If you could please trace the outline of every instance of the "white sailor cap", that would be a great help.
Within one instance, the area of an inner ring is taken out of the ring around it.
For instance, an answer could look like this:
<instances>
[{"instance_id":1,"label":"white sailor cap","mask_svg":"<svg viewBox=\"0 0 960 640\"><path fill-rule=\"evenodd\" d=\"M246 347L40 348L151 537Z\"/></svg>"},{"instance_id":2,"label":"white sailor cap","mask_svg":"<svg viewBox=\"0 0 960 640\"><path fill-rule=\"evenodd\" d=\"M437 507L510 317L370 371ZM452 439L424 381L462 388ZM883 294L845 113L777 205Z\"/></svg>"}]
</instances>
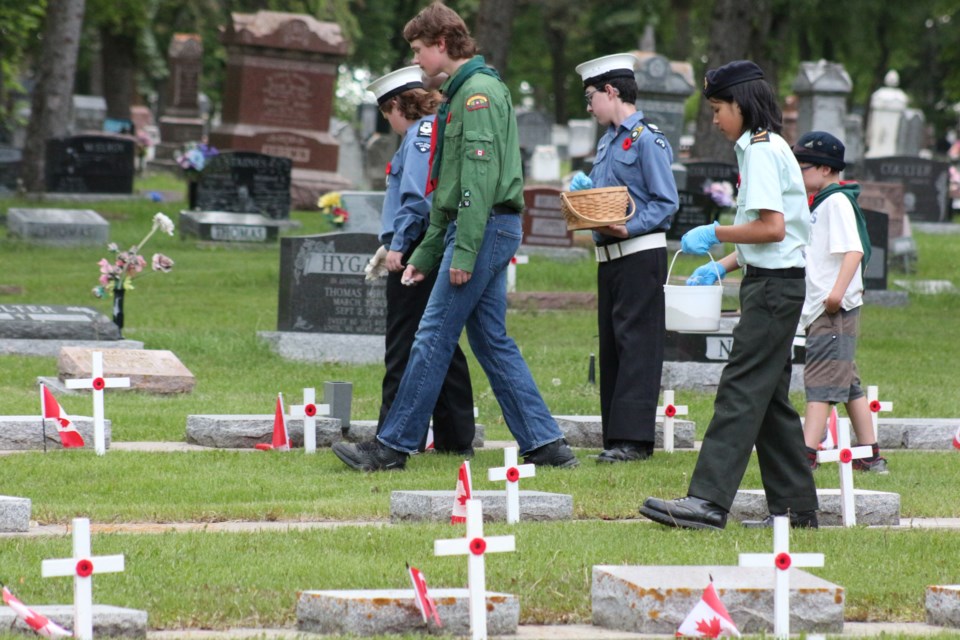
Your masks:
<instances>
[{"instance_id":1,"label":"white sailor cap","mask_svg":"<svg viewBox=\"0 0 960 640\"><path fill-rule=\"evenodd\" d=\"M415 88L423 88L422 72L419 66L413 65L393 71L375 80L367 86L367 90L373 92L377 99L378 105L382 105L391 98L407 90Z\"/></svg>"},{"instance_id":2,"label":"white sailor cap","mask_svg":"<svg viewBox=\"0 0 960 640\"><path fill-rule=\"evenodd\" d=\"M618 77L635 77L634 70L639 60L633 53L621 53L601 57L582 63L576 67L576 72L580 74L585 86L600 81L604 81Z\"/></svg>"}]
</instances>

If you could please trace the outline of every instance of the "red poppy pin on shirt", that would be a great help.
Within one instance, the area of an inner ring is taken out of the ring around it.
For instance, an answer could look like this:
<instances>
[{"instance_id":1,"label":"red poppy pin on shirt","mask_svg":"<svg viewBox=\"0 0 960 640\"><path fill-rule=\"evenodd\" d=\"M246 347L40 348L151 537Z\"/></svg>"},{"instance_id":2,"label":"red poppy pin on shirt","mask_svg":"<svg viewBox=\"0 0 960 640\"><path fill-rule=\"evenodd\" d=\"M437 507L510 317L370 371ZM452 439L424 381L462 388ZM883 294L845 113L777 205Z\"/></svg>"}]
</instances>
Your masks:
<instances>
[{"instance_id":1,"label":"red poppy pin on shirt","mask_svg":"<svg viewBox=\"0 0 960 640\"><path fill-rule=\"evenodd\" d=\"M632 145L632 139L628 137L624 139L622 146L623 150L628 150Z\"/></svg>"},{"instance_id":2,"label":"red poppy pin on shirt","mask_svg":"<svg viewBox=\"0 0 960 640\"><path fill-rule=\"evenodd\" d=\"M388 162L385 167L385 175L389 175L391 173L392 163Z\"/></svg>"}]
</instances>

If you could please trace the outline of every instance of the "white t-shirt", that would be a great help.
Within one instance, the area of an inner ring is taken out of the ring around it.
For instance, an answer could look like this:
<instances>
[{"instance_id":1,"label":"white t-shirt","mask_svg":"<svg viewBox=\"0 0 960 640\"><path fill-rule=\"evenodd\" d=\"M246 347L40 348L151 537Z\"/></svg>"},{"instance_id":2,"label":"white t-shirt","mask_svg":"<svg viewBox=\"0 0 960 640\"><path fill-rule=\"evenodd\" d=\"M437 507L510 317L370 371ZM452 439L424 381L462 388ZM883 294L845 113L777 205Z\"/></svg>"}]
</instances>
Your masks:
<instances>
[{"instance_id":1,"label":"white t-shirt","mask_svg":"<svg viewBox=\"0 0 960 640\"><path fill-rule=\"evenodd\" d=\"M826 299L837 280L845 253L852 251L862 252L863 248L858 234L855 211L846 195L838 192L831 195L810 213L811 229L810 241L806 251L806 295L800 322L805 329L818 317L824 313ZM841 306L846 311L862 305L863 282L859 266L844 295Z\"/></svg>"}]
</instances>

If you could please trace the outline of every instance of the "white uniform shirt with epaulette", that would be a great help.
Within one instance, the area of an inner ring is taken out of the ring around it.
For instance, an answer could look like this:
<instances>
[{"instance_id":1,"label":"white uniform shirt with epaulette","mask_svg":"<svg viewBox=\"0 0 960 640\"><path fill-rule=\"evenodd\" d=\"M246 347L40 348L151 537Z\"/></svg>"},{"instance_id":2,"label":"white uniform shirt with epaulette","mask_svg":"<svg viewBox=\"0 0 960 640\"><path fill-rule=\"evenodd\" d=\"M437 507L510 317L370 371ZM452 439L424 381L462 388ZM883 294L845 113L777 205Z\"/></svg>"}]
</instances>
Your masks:
<instances>
[{"instance_id":1,"label":"white uniform shirt with epaulette","mask_svg":"<svg viewBox=\"0 0 960 640\"><path fill-rule=\"evenodd\" d=\"M736 244L738 264L770 269L779 269L805 266L804 249L810 238L810 214L802 173L790 147L782 137L769 131L754 133L747 131L736 141L735 150L740 170L740 181L735 224L745 224L758 219L760 210L771 210L783 213L786 233L783 241L758 244Z\"/></svg>"}]
</instances>

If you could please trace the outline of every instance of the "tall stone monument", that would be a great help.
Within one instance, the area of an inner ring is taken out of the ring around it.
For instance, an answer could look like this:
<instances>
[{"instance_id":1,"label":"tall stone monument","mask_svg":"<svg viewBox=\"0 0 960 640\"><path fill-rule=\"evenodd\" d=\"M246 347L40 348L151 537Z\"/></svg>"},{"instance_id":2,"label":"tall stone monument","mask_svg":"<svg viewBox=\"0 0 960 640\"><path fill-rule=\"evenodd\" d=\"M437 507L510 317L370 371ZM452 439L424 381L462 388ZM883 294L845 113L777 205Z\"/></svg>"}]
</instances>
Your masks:
<instances>
[{"instance_id":1,"label":"tall stone monument","mask_svg":"<svg viewBox=\"0 0 960 640\"><path fill-rule=\"evenodd\" d=\"M175 156L183 147L185 143L201 140L204 134L204 126L199 101L199 94L202 65L203 47L201 37L197 34L178 33L173 36L168 51L168 58L170 70L166 97L167 103L159 122L161 141L156 153L156 164L175 167Z\"/></svg>"},{"instance_id":2,"label":"tall stone monument","mask_svg":"<svg viewBox=\"0 0 960 640\"><path fill-rule=\"evenodd\" d=\"M330 128L338 64L346 57L348 44L336 23L317 21L312 16L259 10L256 14L234 13L221 38L228 52L222 123L210 134L210 143L221 149L252 151L291 159L293 163L291 198L294 207L315 207L317 197L323 192L348 188L350 183L337 173L339 145Z\"/></svg>"},{"instance_id":3,"label":"tall stone monument","mask_svg":"<svg viewBox=\"0 0 960 640\"><path fill-rule=\"evenodd\" d=\"M640 61L635 71L635 76L638 86L637 108L644 112L644 119L658 127L666 136L676 156L680 148L680 137L683 131L685 101L695 90L692 65L685 62L672 62L663 56L649 51L635 51Z\"/></svg>"},{"instance_id":4,"label":"tall stone monument","mask_svg":"<svg viewBox=\"0 0 960 640\"><path fill-rule=\"evenodd\" d=\"M899 89L899 75L896 71L892 70L886 74L884 81L885 86L874 92L870 101L870 111L867 128L866 158L877 158L897 155L898 151L897 145L901 119L908 106L908 98L905 92Z\"/></svg>"},{"instance_id":5,"label":"tall stone monument","mask_svg":"<svg viewBox=\"0 0 960 640\"><path fill-rule=\"evenodd\" d=\"M852 81L842 64L822 60L815 62L802 62L792 88L798 98L798 109L797 130L799 135L815 130L828 132L845 142L846 134L846 119L847 111L846 100L852 89Z\"/></svg>"}]
</instances>

